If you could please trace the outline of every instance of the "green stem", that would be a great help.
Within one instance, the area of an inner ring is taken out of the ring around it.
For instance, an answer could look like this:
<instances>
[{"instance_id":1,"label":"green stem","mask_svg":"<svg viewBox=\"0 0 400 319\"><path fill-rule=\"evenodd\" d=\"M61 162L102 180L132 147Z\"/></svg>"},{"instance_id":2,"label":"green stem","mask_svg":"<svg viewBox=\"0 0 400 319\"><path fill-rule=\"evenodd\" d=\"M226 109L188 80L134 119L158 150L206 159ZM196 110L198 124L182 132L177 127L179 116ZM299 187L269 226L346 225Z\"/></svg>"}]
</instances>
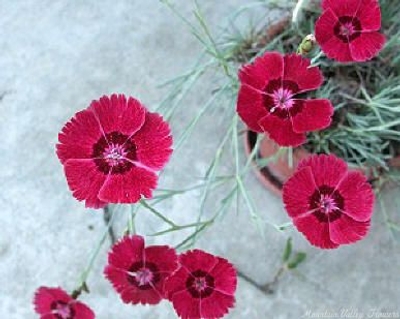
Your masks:
<instances>
[{"instance_id":1,"label":"green stem","mask_svg":"<svg viewBox=\"0 0 400 319\"><path fill-rule=\"evenodd\" d=\"M306 0L299 0L296 5L293 11L292 19L292 23L297 25L299 13L301 8L303 7Z\"/></svg>"},{"instance_id":2,"label":"green stem","mask_svg":"<svg viewBox=\"0 0 400 319\"><path fill-rule=\"evenodd\" d=\"M293 149L294 148L290 147L288 149L288 162L289 168L293 168L294 167L293 154Z\"/></svg>"},{"instance_id":3,"label":"green stem","mask_svg":"<svg viewBox=\"0 0 400 319\"><path fill-rule=\"evenodd\" d=\"M382 131L388 128L398 125L400 125L400 120L395 120L390 122L389 122L382 125L369 127L361 129L353 129L346 127L346 129L352 132L357 133ZM390 133L393 133L400 134L396 131L394 131Z\"/></svg>"},{"instance_id":4,"label":"green stem","mask_svg":"<svg viewBox=\"0 0 400 319\"><path fill-rule=\"evenodd\" d=\"M150 235L148 236L159 236L170 232L179 231L187 228L198 227L206 226L213 223L213 219L210 219L210 220L203 222L198 223L198 222L180 226L172 227L163 231L158 232Z\"/></svg>"},{"instance_id":5,"label":"green stem","mask_svg":"<svg viewBox=\"0 0 400 319\"><path fill-rule=\"evenodd\" d=\"M136 214L138 210L139 206L137 205L130 205L129 215L128 220L128 230L129 234L133 234L132 235L136 234L135 220Z\"/></svg>"},{"instance_id":6,"label":"green stem","mask_svg":"<svg viewBox=\"0 0 400 319\"><path fill-rule=\"evenodd\" d=\"M110 222L112 216L109 205L106 205L103 209L103 218L106 226L107 226L111 223ZM111 244L112 246L116 241L116 237L113 228L111 224L108 228L108 233L110 238Z\"/></svg>"},{"instance_id":7,"label":"green stem","mask_svg":"<svg viewBox=\"0 0 400 319\"><path fill-rule=\"evenodd\" d=\"M310 66L308 67L314 67L318 65L317 63L319 59L323 56L324 56L324 55L323 51L320 50L317 55L313 58L312 58L310 62Z\"/></svg>"},{"instance_id":8,"label":"green stem","mask_svg":"<svg viewBox=\"0 0 400 319\"><path fill-rule=\"evenodd\" d=\"M141 199L139 203L144 207L151 212L156 216L161 219L168 224L173 227L177 227L177 225L172 221L164 216L159 212L147 203L145 200Z\"/></svg>"}]
</instances>

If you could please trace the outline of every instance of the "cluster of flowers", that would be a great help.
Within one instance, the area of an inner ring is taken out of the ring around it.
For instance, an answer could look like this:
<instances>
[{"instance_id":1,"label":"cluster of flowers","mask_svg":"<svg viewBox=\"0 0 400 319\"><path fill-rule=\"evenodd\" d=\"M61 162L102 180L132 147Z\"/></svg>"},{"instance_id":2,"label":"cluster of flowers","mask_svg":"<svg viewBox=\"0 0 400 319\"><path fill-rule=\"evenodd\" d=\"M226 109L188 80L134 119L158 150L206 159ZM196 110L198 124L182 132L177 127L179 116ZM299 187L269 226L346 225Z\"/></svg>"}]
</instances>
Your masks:
<instances>
[{"instance_id":1,"label":"cluster of flowers","mask_svg":"<svg viewBox=\"0 0 400 319\"><path fill-rule=\"evenodd\" d=\"M57 154L63 166L68 185L76 199L85 202L86 207L101 208L110 203L137 203L142 197L150 198L157 185L157 172L165 166L172 152L172 139L170 127L159 114L150 112L136 99L114 94L92 102L89 107L77 113L62 129L57 147ZM199 250L192 250L178 256L174 249L168 246L145 246L143 237L135 235L123 237L112 249L104 272L125 303L154 305L165 299L170 300L180 318L221 318L235 303L236 271L227 260ZM243 67L238 74L241 83L236 111L251 130L267 134L281 146L298 146L306 142L306 132L324 129L332 123L333 107L329 99L304 99L302 94L320 87L324 81L321 71L311 65L310 60L295 54L283 55L276 52L267 52L252 63ZM314 155L300 163L295 174L284 184L283 199L289 215L298 229L313 245L323 248L333 248L362 239L369 229L374 199L373 191L365 176L360 171L349 171L346 163L332 155ZM385 39L378 31L380 27L380 9L377 0L322 0L323 13L316 23L316 39L327 56L342 61L363 61L374 57L382 47ZM95 317L93 311L60 288L40 287L35 294L34 303L36 312L44 319L91 319Z\"/></svg>"},{"instance_id":2,"label":"cluster of flowers","mask_svg":"<svg viewBox=\"0 0 400 319\"><path fill-rule=\"evenodd\" d=\"M175 250L168 246L145 246L143 237L135 235L124 237L112 247L104 273L110 281L125 303L154 305L165 299L171 301L178 316L182 318L219 318L225 315L235 302L234 295L237 283L236 272L232 265L225 259L210 254L200 250L194 250L186 252L178 256ZM36 312L40 314L42 319L91 319L95 318L93 311L84 304L76 300L59 288L40 287L36 292L34 302Z\"/></svg>"},{"instance_id":3,"label":"cluster of flowers","mask_svg":"<svg viewBox=\"0 0 400 319\"><path fill-rule=\"evenodd\" d=\"M109 97L104 95L97 101L93 101L89 107L77 113L62 129L57 147L57 154L63 166L68 185L76 199L85 202L86 207L101 208L110 203L137 203L142 197L150 198L158 182L156 172L164 167L172 152L172 138L169 125L159 114L150 112L136 99L114 94ZM125 303L155 305L165 298L171 301L178 315L182 318L219 318L225 315L235 302L234 294L236 289L236 271L228 261L200 250L192 250L178 256L174 249L168 246L150 246L145 248L143 237L136 235L124 237L112 247L109 257L109 262L104 271L105 275L110 281ZM34 303L36 312L41 315L41 319L91 319L95 317L93 311L83 303L76 300L77 296L70 296L60 288L40 287L35 294Z\"/></svg>"},{"instance_id":4,"label":"cluster of flowers","mask_svg":"<svg viewBox=\"0 0 400 319\"><path fill-rule=\"evenodd\" d=\"M281 54L277 52L267 52L252 63L244 66L239 70L240 87L237 103L237 112L250 130L267 135L280 146L298 147L306 142L306 133L324 129L330 126L334 109L329 99L305 99L304 94L320 87L324 80L322 73L318 67L312 66L310 60L298 54ZM335 248L342 244L354 242L364 237L369 229L374 201L373 191L365 176L360 171L349 171L345 162L333 155L313 155L298 166L297 170L283 187L283 199L287 211L296 226L313 245L322 248ZM385 42L385 37L377 31L381 28L381 15L378 0L322 0L323 12L315 24L315 38L325 55L340 62L359 62L369 60L378 54Z\"/></svg>"}]
</instances>

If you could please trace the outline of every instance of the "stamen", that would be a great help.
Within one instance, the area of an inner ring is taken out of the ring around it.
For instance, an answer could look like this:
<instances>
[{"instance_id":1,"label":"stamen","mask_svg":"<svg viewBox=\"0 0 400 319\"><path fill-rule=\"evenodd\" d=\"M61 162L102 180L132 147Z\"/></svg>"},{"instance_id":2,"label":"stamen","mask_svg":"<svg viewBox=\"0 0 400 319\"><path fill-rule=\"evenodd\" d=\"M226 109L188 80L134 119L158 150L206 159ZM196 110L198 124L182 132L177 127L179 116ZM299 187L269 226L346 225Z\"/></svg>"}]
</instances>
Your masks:
<instances>
[{"instance_id":1,"label":"stamen","mask_svg":"<svg viewBox=\"0 0 400 319\"><path fill-rule=\"evenodd\" d=\"M275 105L270 111L270 112L274 112L277 108L286 109L284 110L290 109L293 105L294 104L291 98L292 98L293 95L291 90L280 87L275 91L273 93L273 100Z\"/></svg>"}]
</instances>

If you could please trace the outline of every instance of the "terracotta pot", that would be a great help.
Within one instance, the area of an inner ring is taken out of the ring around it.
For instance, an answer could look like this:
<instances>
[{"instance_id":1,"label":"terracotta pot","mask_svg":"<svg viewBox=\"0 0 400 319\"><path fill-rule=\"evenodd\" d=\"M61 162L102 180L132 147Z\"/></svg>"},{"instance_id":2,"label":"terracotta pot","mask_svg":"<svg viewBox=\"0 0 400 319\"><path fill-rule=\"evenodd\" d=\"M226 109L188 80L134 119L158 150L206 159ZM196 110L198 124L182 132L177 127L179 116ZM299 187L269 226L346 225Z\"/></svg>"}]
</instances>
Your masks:
<instances>
[{"instance_id":1,"label":"terracotta pot","mask_svg":"<svg viewBox=\"0 0 400 319\"><path fill-rule=\"evenodd\" d=\"M389 160L389 166L395 168L400 168L400 156L397 156Z\"/></svg>"},{"instance_id":2,"label":"terracotta pot","mask_svg":"<svg viewBox=\"0 0 400 319\"><path fill-rule=\"evenodd\" d=\"M265 135L259 145L259 149L256 155L256 159L262 159L271 157L271 162L262 167L257 165L256 161L253 161L253 167L256 175L260 182L268 189L278 196L282 196L282 188L284 183L294 172L298 164L301 160L310 156L310 153L303 148L295 148L293 151L293 167L290 167L288 163L288 155L286 151L275 158L272 158L279 150L279 146L273 141L266 136ZM244 135L245 139L244 143L247 156L250 156L256 144L258 133L248 130Z\"/></svg>"}]
</instances>

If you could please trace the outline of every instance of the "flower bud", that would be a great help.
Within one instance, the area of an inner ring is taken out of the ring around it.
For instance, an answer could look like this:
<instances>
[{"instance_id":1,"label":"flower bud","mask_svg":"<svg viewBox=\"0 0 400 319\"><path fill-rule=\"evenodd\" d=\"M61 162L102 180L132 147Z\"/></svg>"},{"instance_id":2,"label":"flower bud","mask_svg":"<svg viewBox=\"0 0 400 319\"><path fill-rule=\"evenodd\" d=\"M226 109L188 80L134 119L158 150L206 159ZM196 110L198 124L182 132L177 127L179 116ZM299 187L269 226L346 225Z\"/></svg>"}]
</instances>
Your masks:
<instances>
[{"instance_id":1,"label":"flower bud","mask_svg":"<svg viewBox=\"0 0 400 319\"><path fill-rule=\"evenodd\" d=\"M306 55L312 51L316 43L316 40L314 35L313 34L309 34L303 39L297 50L297 53L301 55Z\"/></svg>"}]
</instances>

